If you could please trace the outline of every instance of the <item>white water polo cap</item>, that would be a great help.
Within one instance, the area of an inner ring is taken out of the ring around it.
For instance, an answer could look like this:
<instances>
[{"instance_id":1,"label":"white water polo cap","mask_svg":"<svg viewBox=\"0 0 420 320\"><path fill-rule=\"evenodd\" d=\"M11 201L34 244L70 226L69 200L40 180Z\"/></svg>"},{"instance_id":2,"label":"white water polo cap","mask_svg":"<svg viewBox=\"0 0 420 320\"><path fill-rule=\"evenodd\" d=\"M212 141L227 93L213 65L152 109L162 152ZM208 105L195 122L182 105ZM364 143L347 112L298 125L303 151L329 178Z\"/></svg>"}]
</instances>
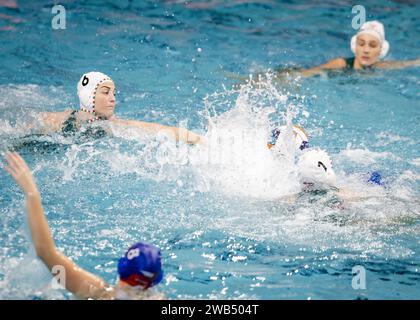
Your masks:
<instances>
[{"instance_id":1,"label":"white water polo cap","mask_svg":"<svg viewBox=\"0 0 420 320\"><path fill-rule=\"evenodd\" d=\"M305 131L300 127L296 125L294 125L292 131L293 129L293 138L297 149L303 150L309 147L309 138ZM271 136L271 141L267 143L268 148L271 149L276 143L281 133L287 130L287 126L282 126L279 128L277 128L272 131Z\"/></svg>"},{"instance_id":2,"label":"white water polo cap","mask_svg":"<svg viewBox=\"0 0 420 320\"><path fill-rule=\"evenodd\" d=\"M79 97L80 105L80 109L87 112L94 113L95 111L95 98L96 92L100 84L106 81L112 81L112 79L106 75L102 73L98 72L90 72L83 75L80 79L77 86L77 93Z\"/></svg>"},{"instance_id":3,"label":"white water polo cap","mask_svg":"<svg viewBox=\"0 0 420 320\"><path fill-rule=\"evenodd\" d=\"M380 58L384 58L387 54L389 50L390 46L388 41L385 38L385 32L383 24L378 21L368 21L363 24L356 35L354 35L351 39L351 49L353 53L355 53L357 36L361 34L368 34L373 36L379 40L381 47Z\"/></svg>"},{"instance_id":4,"label":"white water polo cap","mask_svg":"<svg viewBox=\"0 0 420 320\"><path fill-rule=\"evenodd\" d=\"M336 176L332 168L332 163L331 159L328 154L324 151L320 149L308 149L299 157L298 164L298 171L300 182L306 185L327 186L335 186L336 182Z\"/></svg>"}]
</instances>

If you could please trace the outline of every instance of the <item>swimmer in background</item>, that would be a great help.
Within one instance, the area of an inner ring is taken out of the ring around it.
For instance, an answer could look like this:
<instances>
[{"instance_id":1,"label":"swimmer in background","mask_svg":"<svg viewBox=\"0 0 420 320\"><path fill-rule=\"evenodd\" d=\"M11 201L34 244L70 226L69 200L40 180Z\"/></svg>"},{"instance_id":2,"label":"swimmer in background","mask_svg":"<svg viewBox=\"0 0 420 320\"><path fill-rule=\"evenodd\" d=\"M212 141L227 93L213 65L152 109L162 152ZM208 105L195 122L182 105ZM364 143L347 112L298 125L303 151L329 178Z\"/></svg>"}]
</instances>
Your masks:
<instances>
[{"instance_id":1,"label":"swimmer in background","mask_svg":"<svg viewBox=\"0 0 420 320\"><path fill-rule=\"evenodd\" d=\"M156 247L146 243L137 243L130 247L123 257L119 259L118 268L119 279L114 288L101 278L82 269L56 248L42 205L41 197L30 170L24 160L16 153L8 152L6 157L7 164L5 169L13 178L23 191L26 198L28 223L37 255L51 272L56 265L64 268L62 285L78 298L89 299L118 299L122 300L131 299L161 299L165 297L148 289L158 284L163 278L163 271L161 267L161 251Z\"/></svg>"},{"instance_id":2,"label":"swimmer in background","mask_svg":"<svg viewBox=\"0 0 420 320\"><path fill-rule=\"evenodd\" d=\"M308 69L300 70L299 73L304 77L310 77L315 75L319 75L326 71L333 70L367 70L376 68L385 69L399 69L412 66L420 66L420 59L404 61L379 61L387 55L390 47L389 43L385 38L385 32L383 24L377 21L368 21L363 24L356 35L351 38L350 45L351 49L354 54L354 57L346 58L341 57L333 59L322 65Z\"/></svg>"},{"instance_id":3,"label":"swimmer in background","mask_svg":"<svg viewBox=\"0 0 420 320\"><path fill-rule=\"evenodd\" d=\"M379 61L387 55L390 47L389 43L385 38L385 32L383 24L377 21L370 21L364 23L356 35L351 38L350 45L351 49L355 57L345 58L340 57L333 59L322 65L307 69L287 68L278 68L275 72L273 80L287 80L287 76L300 75L304 77L310 77L322 74L326 72L335 70L350 71L372 70L376 68L381 69L400 69L408 67L413 67L420 66L420 59L403 61ZM229 78L245 81L250 81L250 78L238 75L234 73L226 73ZM251 77L257 82L266 79L266 75L263 71Z\"/></svg>"},{"instance_id":4,"label":"swimmer in background","mask_svg":"<svg viewBox=\"0 0 420 320\"><path fill-rule=\"evenodd\" d=\"M152 123L134 120L129 120L117 118L114 113L116 102L115 95L116 91L114 82L111 78L104 74L99 72L90 72L83 75L77 85L77 91L80 102L80 110L68 110L60 112L45 112L41 114L42 122L41 134L47 134L53 132L61 132L65 134L76 132L83 126L88 126L94 122L98 123L102 121L107 121L118 126L138 129L145 133L156 134L163 132L167 133L178 141L182 141L191 144L204 144L203 137L186 129L173 127ZM102 135L106 132L102 130Z\"/></svg>"}]
</instances>

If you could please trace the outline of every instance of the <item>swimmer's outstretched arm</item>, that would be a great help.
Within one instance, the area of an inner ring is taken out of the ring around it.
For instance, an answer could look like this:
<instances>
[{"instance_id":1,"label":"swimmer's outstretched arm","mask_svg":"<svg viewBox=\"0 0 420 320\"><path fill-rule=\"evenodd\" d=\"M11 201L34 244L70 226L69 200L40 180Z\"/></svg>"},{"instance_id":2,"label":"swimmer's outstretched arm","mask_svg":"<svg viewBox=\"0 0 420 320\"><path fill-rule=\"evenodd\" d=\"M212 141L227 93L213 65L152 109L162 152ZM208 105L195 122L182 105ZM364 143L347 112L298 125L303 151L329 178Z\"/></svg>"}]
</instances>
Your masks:
<instances>
[{"instance_id":1,"label":"swimmer's outstretched arm","mask_svg":"<svg viewBox=\"0 0 420 320\"><path fill-rule=\"evenodd\" d=\"M331 60L324 64L308 69L302 69L298 71L301 76L304 77L309 77L322 74L323 72L327 70L340 69L345 68L346 64L345 60L342 58L337 58L332 60Z\"/></svg>"},{"instance_id":2,"label":"swimmer's outstretched arm","mask_svg":"<svg viewBox=\"0 0 420 320\"><path fill-rule=\"evenodd\" d=\"M377 63L376 65L378 68L389 69L400 69L408 67L411 67L420 66L420 59L415 59L417 60L397 61L382 61Z\"/></svg>"},{"instance_id":3,"label":"swimmer's outstretched arm","mask_svg":"<svg viewBox=\"0 0 420 320\"><path fill-rule=\"evenodd\" d=\"M7 165L5 169L13 178L25 194L27 205L27 210L28 220L33 242L38 256L52 273L54 267L60 266L64 272L59 275L64 276L65 282L61 283L68 290L79 297L83 298L104 299L112 297L112 289L100 278L80 268L66 256L58 251L53 240L44 211L42 206L41 197L36 184L28 167L24 160L16 153L9 153L6 155Z\"/></svg>"},{"instance_id":4,"label":"swimmer's outstretched arm","mask_svg":"<svg viewBox=\"0 0 420 320\"><path fill-rule=\"evenodd\" d=\"M134 120L129 120L113 118L112 117L111 121L117 124L139 128L153 134L156 134L160 132L166 132L174 137L178 141L182 141L191 144L206 144L203 137L188 130L183 128L178 128L159 124L140 121Z\"/></svg>"}]
</instances>

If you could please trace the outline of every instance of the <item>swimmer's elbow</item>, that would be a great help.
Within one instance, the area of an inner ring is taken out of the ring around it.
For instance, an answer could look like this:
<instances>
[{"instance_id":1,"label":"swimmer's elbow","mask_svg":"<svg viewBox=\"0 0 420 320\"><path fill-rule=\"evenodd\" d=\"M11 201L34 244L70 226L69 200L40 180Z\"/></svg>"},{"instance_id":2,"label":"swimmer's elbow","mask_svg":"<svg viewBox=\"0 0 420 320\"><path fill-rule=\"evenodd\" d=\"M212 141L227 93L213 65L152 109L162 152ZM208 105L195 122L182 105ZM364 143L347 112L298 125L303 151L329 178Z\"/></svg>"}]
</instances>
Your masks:
<instances>
[{"instance_id":1,"label":"swimmer's elbow","mask_svg":"<svg viewBox=\"0 0 420 320\"><path fill-rule=\"evenodd\" d=\"M35 243L34 245L37 257L40 259L49 267L53 266L57 256L57 250L54 245L55 244Z\"/></svg>"}]
</instances>

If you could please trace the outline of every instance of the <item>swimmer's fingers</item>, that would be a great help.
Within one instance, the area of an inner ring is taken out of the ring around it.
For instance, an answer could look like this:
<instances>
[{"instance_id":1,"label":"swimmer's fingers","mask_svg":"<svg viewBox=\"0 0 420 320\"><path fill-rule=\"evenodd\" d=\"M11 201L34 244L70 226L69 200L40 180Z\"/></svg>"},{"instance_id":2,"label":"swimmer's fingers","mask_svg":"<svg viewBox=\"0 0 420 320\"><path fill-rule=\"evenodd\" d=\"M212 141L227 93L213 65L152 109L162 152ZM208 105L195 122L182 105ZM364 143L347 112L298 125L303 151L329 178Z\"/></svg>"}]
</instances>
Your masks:
<instances>
[{"instance_id":1,"label":"swimmer's fingers","mask_svg":"<svg viewBox=\"0 0 420 320\"><path fill-rule=\"evenodd\" d=\"M12 169L8 166L4 166L4 170L10 174L16 181L17 179L17 175L13 169Z\"/></svg>"},{"instance_id":2,"label":"swimmer's fingers","mask_svg":"<svg viewBox=\"0 0 420 320\"><path fill-rule=\"evenodd\" d=\"M30 172L30 170L23 158L16 152L12 153L14 154L15 160L17 164L20 169L26 172Z\"/></svg>"},{"instance_id":3,"label":"swimmer's fingers","mask_svg":"<svg viewBox=\"0 0 420 320\"><path fill-rule=\"evenodd\" d=\"M15 159L12 153L11 152L7 152L5 158L7 162L7 166L5 166L6 171L10 173L13 177L14 176L17 174L18 168L16 164Z\"/></svg>"},{"instance_id":4,"label":"swimmer's fingers","mask_svg":"<svg viewBox=\"0 0 420 320\"><path fill-rule=\"evenodd\" d=\"M6 158L9 168L17 175L18 175L24 172L29 171L29 169L23 159L15 152L8 152L6 156Z\"/></svg>"},{"instance_id":5,"label":"swimmer's fingers","mask_svg":"<svg viewBox=\"0 0 420 320\"><path fill-rule=\"evenodd\" d=\"M30 170L23 159L16 153L12 153L8 152L6 158L8 164L5 170L13 177L16 182L22 189L27 194L35 192L37 189Z\"/></svg>"}]
</instances>

